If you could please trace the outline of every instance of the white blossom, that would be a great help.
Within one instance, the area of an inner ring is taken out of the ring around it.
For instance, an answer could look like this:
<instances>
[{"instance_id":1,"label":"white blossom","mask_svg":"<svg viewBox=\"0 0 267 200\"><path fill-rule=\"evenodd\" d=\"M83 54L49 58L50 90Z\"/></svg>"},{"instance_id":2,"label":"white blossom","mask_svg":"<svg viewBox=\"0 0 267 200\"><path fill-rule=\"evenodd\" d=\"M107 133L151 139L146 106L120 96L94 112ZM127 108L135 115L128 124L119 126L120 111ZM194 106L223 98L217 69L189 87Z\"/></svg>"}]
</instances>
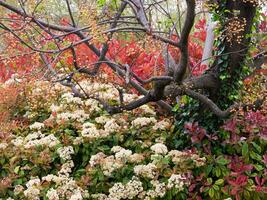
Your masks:
<instances>
[{"instance_id":1,"label":"white blossom","mask_svg":"<svg viewBox=\"0 0 267 200\"><path fill-rule=\"evenodd\" d=\"M95 118L95 121L100 124L106 124L106 122L107 122L111 119L109 117L105 116L102 116Z\"/></svg>"},{"instance_id":2,"label":"white blossom","mask_svg":"<svg viewBox=\"0 0 267 200\"><path fill-rule=\"evenodd\" d=\"M72 146L69 146L65 147L61 147L57 149L57 153L59 154L60 158L62 158L64 160L69 160L71 159L71 155L74 154L74 150Z\"/></svg>"},{"instance_id":3,"label":"white blossom","mask_svg":"<svg viewBox=\"0 0 267 200\"><path fill-rule=\"evenodd\" d=\"M169 126L170 128L170 122L167 120L163 120L158 122L151 128L154 130L166 130Z\"/></svg>"},{"instance_id":4,"label":"white blossom","mask_svg":"<svg viewBox=\"0 0 267 200\"><path fill-rule=\"evenodd\" d=\"M170 178L168 180L167 188L172 189L170 188L175 188L179 190L177 191L181 191L183 190L185 185L187 184L186 182L186 178L179 174L172 174Z\"/></svg>"},{"instance_id":5,"label":"white blossom","mask_svg":"<svg viewBox=\"0 0 267 200\"><path fill-rule=\"evenodd\" d=\"M150 163L146 165L138 165L134 167L134 172L136 175L145 177L153 179L156 176L157 172L157 168L155 164L151 163Z\"/></svg>"},{"instance_id":6,"label":"white blossom","mask_svg":"<svg viewBox=\"0 0 267 200\"><path fill-rule=\"evenodd\" d=\"M16 138L11 140L11 142L14 146L18 147L22 146L24 142L23 137L19 136L17 137Z\"/></svg>"},{"instance_id":7,"label":"white blossom","mask_svg":"<svg viewBox=\"0 0 267 200\"><path fill-rule=\"evenodd\" d=\"M40 191L39 189L34 187L29 187L31 188L27 188L24 192L24 195L30 200L37 200L41 199L39 197Z\"/></svg>"},{"instance_id":8,"label":"white blossom","mask_svg":"<svg viewBox=\"0 0 267 200\"><path fill-rule=\"evenodd\" d=\"M49 200L59 200L59 196L56 190L52 188L47 191L46 196Z\"/></svg>"},{"instance_id":9,"label":"white blossom","mask_svg":"<svg viewBox=\"0 0 267 200\"><path fill-rule=\"evenodd\" d=\"M0 151L2 149L3 150L7 148L8 144L4 142L5 143L0 143Z\"/></svg>"},{"instance_id":10,"label":"white blossom","mask_svg":"<svg viewBox=\"0 0 267 200\"><path fill-rule=\"evenodd\" d=\"M104 126L105 131L108 131L106 132L111 133L117 131L120 127L115 121L115 119L114 119L107 121L105 125Z\"/></svg>"},{"instance_id":11,"label":"white blossom","mask_svg":"<svg viewBox=\"0 0 267 200\"><path fill-rule=\"evenodd\" d=\"M136 127L140 127L147 126L147 125L156 123L158 121L153 117L139 117L132 121L132 126Z\"/></svg>"},{"instance_id":12,"label":"white blossom","mask_svg":"<svg viewBox=\"0 0 267 200\"><path fill-rule=\"evenodd\" d=\"M121 149L120 151L115 154L115 158L118 159L123 160L127 160L129 157L130 156L132 155L132 151L131 150Z\"/></svg>"},{"instance_id":13,"label":"white blossom","mask_svg":"<svg viewBox=\"0 0 267 200\"><path fill-rule=\"evenodd\" d=\"M150 148L153 152L157 154L161 154L164 155L168 153L168 149L167 149L166 145L165 145L161 143L157 143L150 147Z\"/></svg>"},{"instance_id":14,"label":"white blossom","mask_svg":"<svg viewBox=\"0 0 267 200\"><path fill-rule=\"evenodd\" d=\"M36 122L34 123L28 127L32 130L35 130L33 129L38 130L39 130L45 127L45 125L44 124L39 122Z\"/></svg>"}]
</instances>

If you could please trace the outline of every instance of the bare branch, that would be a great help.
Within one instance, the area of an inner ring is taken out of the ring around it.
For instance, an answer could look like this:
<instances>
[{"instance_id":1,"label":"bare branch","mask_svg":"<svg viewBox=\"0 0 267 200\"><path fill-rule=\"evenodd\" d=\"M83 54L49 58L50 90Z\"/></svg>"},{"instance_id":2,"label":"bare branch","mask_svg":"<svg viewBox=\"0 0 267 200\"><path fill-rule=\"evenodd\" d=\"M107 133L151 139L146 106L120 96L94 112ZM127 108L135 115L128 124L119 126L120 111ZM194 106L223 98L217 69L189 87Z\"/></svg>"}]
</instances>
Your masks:
<instances>
[{"instance_id":1,"label":"bare branch","mask_svg":"<svg viewBox=\"0 0 267 200\"><path fill-rule=\"evenodd\" d=\"M178 46L181 52L181 56L179 64L175 70L174 75L174 80L179 83L180 82L182 81L184 74L185 74L188 67L188 40L189 34L192 28L194 23L195 13L195 0L186 0L187 6L187 11L185 23L183 28Z\"/></svg>"}]
</instances>

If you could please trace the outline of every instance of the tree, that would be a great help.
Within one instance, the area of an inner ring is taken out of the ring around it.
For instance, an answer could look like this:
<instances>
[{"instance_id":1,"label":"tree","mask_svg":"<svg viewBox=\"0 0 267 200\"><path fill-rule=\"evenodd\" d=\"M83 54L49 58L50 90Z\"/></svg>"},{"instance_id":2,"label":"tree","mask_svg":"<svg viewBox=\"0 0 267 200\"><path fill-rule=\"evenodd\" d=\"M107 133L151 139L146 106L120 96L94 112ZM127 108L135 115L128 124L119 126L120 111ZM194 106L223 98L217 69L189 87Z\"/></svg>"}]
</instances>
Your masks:
<instances>
[{"instance_id":1,"label":"tree","mask_svg":"<svg viewBox=\"0 0 267 200\"><path fill-rule=\"evenodd\" d=\"M56 12L55 1L21 1L9 2L1 0L0 7L4 11L1 17L0 26L2 33L12 35L17 41L28 49L30 54L38 55L43 64L49 69L51 74L56 77L59 82L71 88L76 96L87 98L92 96L79 89L79 84L74 77L78 74L84 74L88 76L99 76L101 66L107 67L124 80L124 84L130 85L145 97L125 105L123 101L123 92L119 89L121 105L112 106L95 96L94 97L112 114L136 108L149 102L155 102L170 113L177 96L186 95L200 102L201 106L210 110L218 117L226 117L235 109L239 107L235 102L238 89L238 83L246 74L244 66L252 41L252 31L255 26L254 18L260 3L256 0L250 1L221 0L205 2L208 8L203 12L211 12L215 21L219 23L217 38L214 44L213 53L209 58L210 66L201 76L192 76L192 68L197 67L202 62L190 67L190 54L189 50L190 34L197 15L196 0L186 0L185 15L181 10L185 4L175 6L170 4L171 1L148 1L140 0L118 1L61 1L62 12ZM140 74L136 74L128 63L123 63L110 55L114 39L125 37L124 41L130 38L130 34L135 34L140 37L145 37L149 48L153 48L158 52L164 63L160 73L145 79L140 78ZM95 63L81 63L81 55L78 54L79 50L86 47L95 59ZM63 67L67 56L75 68L70 67L64 77L59 78L57 65ZM262 50L253 61L255 63L258 58L266 57L266 51ZM151 83L153 87L147 87L147 85ZM162 22L166 24L161 26Z\"/></svg>"}]
</instances>

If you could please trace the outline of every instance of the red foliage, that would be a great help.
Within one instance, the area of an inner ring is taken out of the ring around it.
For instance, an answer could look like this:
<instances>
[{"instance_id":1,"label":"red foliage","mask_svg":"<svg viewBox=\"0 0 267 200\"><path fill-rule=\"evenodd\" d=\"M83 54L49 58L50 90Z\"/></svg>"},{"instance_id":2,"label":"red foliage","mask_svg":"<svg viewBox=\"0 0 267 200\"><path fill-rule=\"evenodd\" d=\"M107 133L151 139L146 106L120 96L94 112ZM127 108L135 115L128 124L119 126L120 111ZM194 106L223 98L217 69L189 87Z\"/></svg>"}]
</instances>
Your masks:
<instances>
[{"instance_id":1,"label":"red foliage","mask_svg":"<svg viewBox=\"0 0 267 200\"><path fill-rule=\"evenodd\" d=\"M262 178L262 179L258 176L256 176L255 179L255 181L257 185L256 186L256 190L255 188L256 192L263 192L267 193L267 187L264 186L264 184L266 181L266 179Z\"/></svg>"},{"instance_id":2,"label":"red foliage","mask_svg":"<svg viewBox=\"0 0 267 200\"><path fill-rule=\"evenodd\" d=\"M194 123L187 123L185 124L185 128L190 135L191 135L191 139L192 143L198 143L202 141L203 139L207 134L206 130L200 126L199 127L197 122L192 122Z\"/></svg>"},{"instance_id":3,"label":"red foliage","mask_svg":"<svg viewBox=\"0 0 267 200\"><path fill-rule=\"evenodd\" d=\"M109 50L107 54L107 57L122 64L128 64L133 72L142 79L146 79L155 74L160 75L164 69L164 61L161 53L161 49L154 50L148 46L145 48L141 47L136 38L131 37L130 40L120 39L112 39L109 43ZM35 54L27 47L18 42L12 35L6 35L3 41L7 42L7 47L5 51L6 56L0 55L0 78L2 82L10 78L11 74L16 73L23 74L28 73L34 68L39 68L42 64L37 53ZM196 65L201 61L202 55L202 46L206 36L205 26L206 20L199 20L195 26L195 30L189 40L189 46L190 66L193 75L197 75L202 74L206 67ZM76 47L78 62L83 68L85 66L91 68L98 58L86 45L82 44ZM67 51L58 58L63 60L65 64L72 66L73 58L69 51ZM178 49L170 48L171 53L178 63L180 53ZM42 45L44 45L52 40L44 32L43 36L40 40ZM80 39L75 35L73 34L68 36L64 39L73 42L77 41ZM113 74L109 68L102 67L104 71L110 75ZM19 26L20 21L9 24L14 28ZM63 25L69 25L69 21L62 19L60 23ZM8 16L15 19L20 18L16 15ZM100 43L95 45L100 49ZM114 74L113 76L110 78L114 78Z\"/></svg>"},{"instance_id":4,"label":"red foliage","mask_svg":"<svg viewBox=\"0 0 267 200\"><path fill-rule=\"evenodd\" d=\"M239 158L239 157L236 156L232 158L231 162L228 166L228 168L232 171L230 175L233 176L239 175L247 171L251 171L253 168L253 166L249 164L245 164L244 161Z\"/></svg>"}]
</instances>

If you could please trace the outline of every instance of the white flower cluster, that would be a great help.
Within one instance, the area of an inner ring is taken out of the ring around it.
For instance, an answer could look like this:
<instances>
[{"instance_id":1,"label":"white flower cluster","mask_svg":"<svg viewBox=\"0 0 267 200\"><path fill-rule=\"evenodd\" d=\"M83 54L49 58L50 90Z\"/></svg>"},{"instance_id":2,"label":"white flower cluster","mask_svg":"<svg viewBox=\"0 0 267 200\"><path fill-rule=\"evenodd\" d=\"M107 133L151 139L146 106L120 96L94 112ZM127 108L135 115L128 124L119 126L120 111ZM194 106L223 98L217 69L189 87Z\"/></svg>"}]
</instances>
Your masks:
<instances>
[{"instance_id":1,"label":"white flower cluster","mask_svg":"<svg viewBox=\"0 0 267 200\"><path fill-rule=\"evenodd\" d=\"M73 144L76 145L78 145L84 142L82 137L75 137L74 141L73 139Z\"/></svg>"},{"instance_id":2,"label":"white flower cluster","mask_svg":"<svg viewBox=\"0 0 267 200\"><path fill-rule=\"evenodd\" d=\"M205 157L201 158L200 159L199 155L192 153L188 152L184 152L176 150L173 150L169 152L168 155L172 158L172 162L176 164L182 164L186 162L186 161L190 159L194 162L197 167L203 166L204 165L206 160Z\"/></svg>"},{"instance_id":3,"label":"white flower cluster","mask_svg":"<svg viewBox=\"0 0 267 200\"><path fill-rule=\"evenodd\" d=\"M154 199L158 197L162 198L163 197L165 196L166 192L166 185L165 183L161 183L157 180L152 180L151 183L153 185L154 189L151 189L147 191L144 193L145 197L144 199L147 200Z\"/></svg>"},{"instance_id":4,"label":"white flower cluster","mask_svg":"<svg viewBox=\"0 0 267 200\"><path fill-rule=\"evenodd\" d=\"M82 88L84 88L85 91L91 94L96 94L99 98L107 101L110 100L114 100L118 101L119 99L119 93L118 91L113 85L109 84L102 83L96 82L91 82L87 80L85 81L81 81L80 84Z\"/></svg>"},{"instance_id":5,"label":"white flower cluster","mask_svg":"<svg viewBox=\"0 0 267 200\"><path fill-rule=\"evenodd\" d=\"M131 150L127 150L122 147L118 146L113 146L111 150L111 152L115 153L116 160L117 159L124 161L127 161L131 163L138 163L144 160L144 156L142 154L134 153L133 155Z\"/></svg>"},{"instance_id":6,"label":"white flower cluster","mask_svg":"<svg viewBox=\"0 0 267 200\"><path fill-rule=\"evenodd\" d=\"M165 120L167 119L160 121L155 124L152 128L154 130L165 130L171 126L170 122L168 121L170 120Z\"/></svg>"},{"instance_id":7,"label":"white flower cluster","mask_svg":"<svg viewBox=\"0 0 267 200\"><path fill-rule=\"evenodd\" d=\"M103 171L103 174L106 176L111 176L112 172L121 168L125 165L124 164L121 160L114 159L116 158L112 155L107 157L100 163L100 164Z\"/></svg>"},{"instance_id":8,"label":"white flower cluster","mask_svg":"<svg viewBox=\"0 0 267 200\"><path fill-rule=\"evenodd\" d=\"M14 189L14 194L17 195L23 192L24 188L22 185L16 185Z\"/></svg>"},{"instance_id":9,"label":"white flower cluster","mask_svg":"<svg viewBox=\"0 0 267 200\"><path fill-rule=\"evenodd\" d=\"M48 175L48 176L42 178L43 181L51 182L55 182L56 184L56 188L51 188L47 191L46 196L49 200L67 199L74 200L81 200L88 197L89 196L88 191L85 191L77 185L77 183L72 178L66 177L59 175L60 176L52 175Z\"/></svg>"},{"instance_id":10,"label":"white flower cluster","mask_svg":"<svg viewBox=\"0 0 267 200\"><path fill-rule=\"evenodd\" d=\"M40 130L46 126L44 124L39 122L36 122L34 123L28 127L32 130Z\"/></svg>"},{"instance_id":11,"label":"white flower cluster","mask_svg":"<svg viewBox=\"0 0 267 200\"><path fill-rule=\"evenodd\" d=\"M46 196L48 199L49 200L59 200L59 196L57 192L58 191L53 188L51 188L47 191Z\"/></svg>"},{"instance_id":12,"label":"white flower cluster","mask_svg":"<svg viewBox=\"0 0 267 200\"><path fill-rule=\"evenodd\" d=\"M102 116L95 118L95 121L100 124L106 124L106 122L107 122L111 119L109 117L105 116Z\"/></svg>"},{"instance_id":13,"label":"white flower cluster","mask_svg":"<svg viewBox=\"0 0 267 200\"><path fill-rule=\"evenodd\" d=\"M115 183L109 190L109 194L108 196L104 194L95 194L91 195L92 197L97 199L100 200L114 200L129 199L133 199L139 196L139 194L143 192L144 188L143 190L142 182L136 177L132 177L132 178L129 182L125 184L119 183Z\"/></svg>"},{"instance_id":14,"label":"white flower cluster","mask_svg":"<svg viewBox=\"0 0 267 200\"><path fill-rule=\"evenodd\" d=\"M179 191L181 191L185 188L183 187L188 184L188 180L187 182L186 178L179 174L172 174L170 178L169 177L167 187L168 189L175 188Z\"/></svg>"},{"instance_id":15,"label":"white flower cluster","mask_svg":"<svg viewBox=\"0 0 267 200\"><path fill-rule=\"evenodd\" d=\"M69 177L69 176L72 171L73 166L74 168L74 164L72 160L68 160L68 161L64 163L61 167L60 171L57 173L61 176L64 176Z\"/></svg>"},{"instance_id":16,"label":"white flower cluster","mask_svg":"<svg viewBox=\"0 0 267 200\"><path fill-rule=\"evenodd\" d=\"M2 143L0 143L0 150L5 150L8 146L8 144L4 142Z\"/></svg>"},{"instance_id":17,"label":"white flower cluster","mask_svg":"<svg viewBox=\"0 0 267 200\"><path fill-rule=\"evenodd\" d=\"M130 150L125 149L119 146L115 146L110 150L116 155L112 155L108 156L101 152L100 152L95 155L91 156L89 163L91 167L95 167L96 165L100 165L101 169L102 168L104 175L109 176L113 173L112 172L122 167L131 159L134 159L130 157L134 156L137 157L135 154L132 154L132 151Z\"/></svg>"},{"instance_id":18,"label":"white flower cluster","mask_svg":"<svg viewBox=\"0 0 267 200\"><path fill-rule=\"evenodd\" d=\"M132 151L131 150L127 150L123 148L124 149L122 149L115 154L115 158L119 160L126 161L127 161L130 156L132 155Z\"/></svg>"},{"instance_id":19,"label":"white flower cluster","mask_svg":"<svg viewBox=\"0 0 267 200\"><path fill-rule=\"evenodd\" d=\"M47 136L38 131L27 135L25 138L21 137L21 136L11 140L11 143L17 147L22 147L26 149L28 149L37 146L46 146L50 148L52 148L61 142L52 134L47 135Z\"/></svg>"},{"instance_id":20,"label":"white flower cluster","mask_svg":"<svg viewBox=\"0 0 267 200\"><path fill-rule=\"evenodd\" d=\"M53 103L50 107L50 109L51 111L56 113L60 111L62 111L63 107L62 106L58 106L54 104Z\"/></svg>"},{"instance_id":21,"label":"white flower cluster","mask_svg":"<svg viewBox=\"0 0 267 200\"><path fill-rule=\"evenodd\" d=\"M115 121L115 119L110 119L105 122L104 129L97 129L96 125L92 123L88 122L87 122L83 124L83 128L81 132L82 137L84 137L92 140L93 139L103 138L108 136L110 134L114 132L119 130L120 128L120 127Z\"/></svg>"},{"instance_id":22,"label":"white flower cluster","mask_svg":"<svg viewBox=\"0 0 267 200\"><path fill-rule=\"evenodd\" d=\"M59 145L59 141L53 134L49 134L51 135L45 136L42 138L35 140L29 141L29 142L25 144L25 148L30 148L38 145L47 146L51 148L57 145L58 143Z\"/></svg>"},{"instance_id":23,"label":"white flower cluster","mask_svg":"<svg viewBox=\"0 0 267 200\"><path fill-rule=\"evenodd\" d=\"M87 99L85 102L85 106L90 107L86 109L89 111L87 112L92 113L97 112L101 110L102 106L100 106L97 100L93 99Z\"/></svg>"},{"instance_id":24,"label":"white flower cluster","mask_svg":"<svg viewBox=\"0 0 267 200\"><path fill-rule=\"evenodd\" d=\"M161 143L157 143L150 147L150 148L153 152L157 154L161 154L164 155L168 153L168 149L167 149L166 145L165 145Z\"/></svg>"},{"instance_id":25,"label":"white flower cluster","mask_svg":"<svg viewBox=\"0 0 267 200\"><path fill-rule=\"evenodd\" d=\"M119 130L120 126L115 122L115 119L110 119L112 120L107 121L104 126L105 131L109 133L111 133Z\"/></svg>"},{"instance_id":26,"label":"white flower cluster","mask_svg":"<svg viewBox=\"0 0 267 200\"><path fill-rule=\"evenodd\" d=\"M86 138L90 140L95 139L107 137L109 134L108 132L102 129L97 129L95 125L96 124L89 123L91 122L87 122L83 124L83 128L81 132L82 137Z\"/></svg>"},{"instance_id":27,"label":"white flower cluster","mask_svg":"<svg viewBox=\"0 0 267 200\"><path fill-rule=\"evenodd\" d=\"M137 176L141 176L146 177L152 179L154 179L156 177L157 173L157 166L155 164L151 163L150 163L146 165L138 165L134 167L134 172Z\"/></svg>"},{"instance_id":28,"label":"white flower cluster","mask_svg":"<svg viewBox=\"0 0 267 200\"><path fill-rule=\"evenodd\" d=\"M76 110L72 112L65 112L57 114L56 119L58 124L59 123L63 120L64 121L74 120L73 121L83 122L90 117L89 114L85 113L85 111L83 110Z\"/></svg>"},{"instance_id":29,"label":"white flower cluster","mask_svg":"<svg viewBox=\"0 0 267 200\"><path fill-rule=\"evenodd\" d=\"M67 104L71 104L73 103L79 105L83 104L82 103L82 99L78 97L74 97L72 93L68 92L66 94L65 92L62 96L62 97L66 102Z\"/></svg>"},{"instance_id":30,"label":"white flower cluster","mask_svg":"<svg viewBox=\"0 0 267 200\"><path fill-rule=\"evenodd\" d=\"M27 189L24 192L25 197L26 197L30 200L39 200L40 198L39 199L40 189L38 188L40 185L40 179L38 178L33 179L29 180L26 184Z\"/></svg>"},{"instance_id":31,"label":"white flower cluster","mask_svg":"<svg viewBox=\"0 0 267 200\"><path fill-rule=\"evenodd\" d=\"M131 155L130 155L128 159L128 162L133 163L141 163L145 158L143 154L135 153Z\"/></svg>"},{"instance_id":32,"label":"white flower cluster","mask_svg":"<svg viewBox=\"0 0 267 200\"><path fill-rule=\"evenodd\" d=\"M156 114L156 113L152 108L147 105L143 105L138 108L140 110L145 114L151 115L155 116Z\"/></svg>"},{"instance_id":33,"label":"white flower cluster","mask_svg":"<svg viewBox=\"0 0 267 200\"><path fill-rule=\"evenodd\" d=\"M74 154L74 151L72 146L68 146L64 147L61 147L57 149L57 153L59 154L60 158L62 158L64 160L69 160L71 159L71 155Z\"/></svg>"},{"instance_id":34,"label":"white flower cluster","mask_svg":"<svg viewBox=\"0 0 267 200\"><path fill-rule=\"evenodd\" d=\"M16 138L11 140L11 142L14 146L19 147L23 146L24 140L24 138L20 136L16 137Z\"/></svg>"},{"instance_id":35,"label":"white flower cluster","mask_svg":"<svg viewBox=\"0 0 267 200\"><path fill-rule=\"evenodd\" d=\"M121 183L115 183L114 186L109 189L109 194L108 199L119 199L117 200L124 199L132 199L137 196L139 196L137 195L143 191L143 189L142 182L138 179L137 178L133 178L133 179L129 181L126 185L124 185Z\"/></svg>"},{"instance_id":36,"label":"white flower cluster","mask_svg":"<svg viewBox=\"0 0 267 200\"><path fill-rule=\"evenodd\" d=\"M136 119L132 121L132 126L135 127L142 127L152 124L154 124L158 121L153 117L140 117L136 118Z\"/></svg>"},{"instance_id":37,"label":"white flower cluster","mask_svg":"<svg viewBox=\"0 0 267 200\"><path fill-rule=\"evenodd\" d=\"M106 156L104 153L100 152L96 154L91 156L89 163L91 167L93 167L99 164L103 161Z\"/></svg>"},{"instance_id":38,"label":"white flower cluster","mask_svg":"<svg viewBox=\"0 0 267 200\"><path fill-rule=\"evenodd\" d=\"M85 191L77 185L76 181L71 178L70 175L74 166L74 162L71 160L71 156L74 152L72 146L69 146L65 147L60 147L57 151L57 152L60 156L62 158L66 161L61 167L60 171L58 171L58 175L56 175L50 174L44 177L42 177L42 181L45 181L50 183L52 182L56 183L56 188L51 188L47 191L46 196L49 200L69 199L72 200L81 200L88 197L89 196L88 191Z\"/></svg>"},{"instance_id":39,"label":"white flower cluster","mask_svg":"<svg viewBox=\"0 0 267 200\"><path fill-rule=\"evenodd\" d=\"M114 171L122 167L123 167L124 163L120 160L115 159L114 155L108 156L101 152L100 152L95 155L91 156L89 163L91 167L93 167L97 165L101 165L100 166L102 170L104 175L106 176L110 176L112 173Z\"/></svg>"}]
</instances>

